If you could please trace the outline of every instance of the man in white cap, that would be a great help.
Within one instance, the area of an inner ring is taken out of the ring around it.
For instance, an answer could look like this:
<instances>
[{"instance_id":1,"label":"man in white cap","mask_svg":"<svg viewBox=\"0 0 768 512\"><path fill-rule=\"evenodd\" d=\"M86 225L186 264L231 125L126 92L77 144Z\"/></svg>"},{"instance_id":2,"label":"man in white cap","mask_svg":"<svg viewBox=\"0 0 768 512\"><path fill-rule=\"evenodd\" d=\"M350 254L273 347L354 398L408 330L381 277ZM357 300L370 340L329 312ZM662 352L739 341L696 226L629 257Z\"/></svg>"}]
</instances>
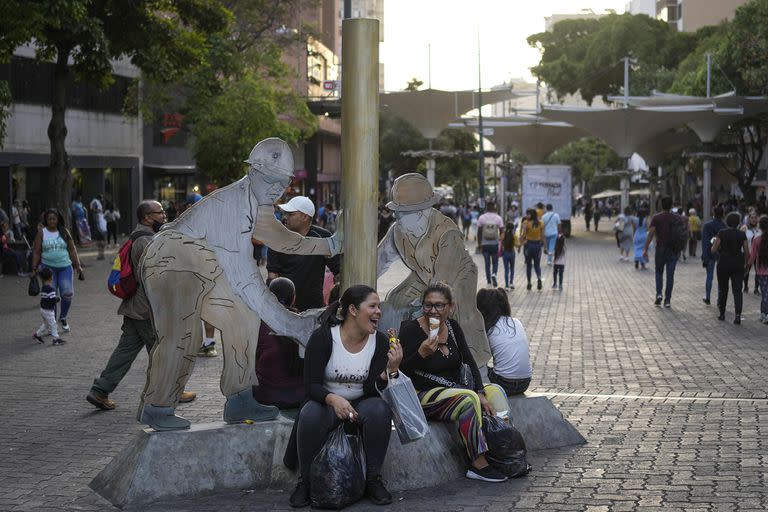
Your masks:
<instances>
[{"instance_id":1,"label":"man in white cap","mask_svg":"<svg viewBox=\"0 0 768 512\"><path fill-rule=\"evenodd\" d=\"M315 325L316 311L297 315L285 309L267 287L252 256L252 238L287 254L315 254L333 256L339 253L341 241L335 236L327 238L307 238L287 229L275 219L273 205L292 181L293 157L289 146L280 139L270 138L257 143L246 162L251 166L245 177L208 195L156 234L145 250L141 266L141 280L151 307L158 341L151 352L147 381L139 408L139 420L158 430L188 429L191 422L175 414L176 405L193 368L196 353L202 341L202 319L221 331L224 363L220 385L225 398L224 420L230 423L248 420L261 421L275 418L279 412L277 408L260 404L253 398L252 386L256 384L255 363L260 321L265 321L278 334L306 343Z\"/></svg>"},{"instance_id":2,"label":"man in white cap","mask_svg":"<svg viewBox=\"0 0 768 512\"><path fill-rule=\"evenodd\" d=\"M408 173L397 178L392 187L392 201L385 206L394 212L396 220L378 246L377 272L380 277L396 260L402 260L412 272L402 283L388 293L382 305L382 318L379 325L382 331L389 327L398 328L403 320L414 318L421 312L421 293L430 284L443 281L453 289L456 306L454 315L464 331L471 351L478 366L484 367L491 356L482 316L476 308L477 268L465 247L463 235L454 222L432 207L438 200L431 185L423 175L416 173Z\"/></svg>"},{"instance_id":3,"label":"man in white cap","mask_svg":"<svg viewBox=\"0 0 768 512\"><path fill-rule=\"evenodd\" d=\"M323 295L323 288L326 265L335 276L340 272L340 259L338 255L330 258L320 255L286 254L270 248L268 252L267 268L269 281L278 277L285 277L291 280L296 286L296 300L295 307L300 311L324 306ZM304 237L326 238L331 236L330 232L311 223L315 215L315 207L311 200L304 196L295 196L286 203L278 206L282 211L283 223L290 230L299 234Z\"/></svg>"}]
</instances>

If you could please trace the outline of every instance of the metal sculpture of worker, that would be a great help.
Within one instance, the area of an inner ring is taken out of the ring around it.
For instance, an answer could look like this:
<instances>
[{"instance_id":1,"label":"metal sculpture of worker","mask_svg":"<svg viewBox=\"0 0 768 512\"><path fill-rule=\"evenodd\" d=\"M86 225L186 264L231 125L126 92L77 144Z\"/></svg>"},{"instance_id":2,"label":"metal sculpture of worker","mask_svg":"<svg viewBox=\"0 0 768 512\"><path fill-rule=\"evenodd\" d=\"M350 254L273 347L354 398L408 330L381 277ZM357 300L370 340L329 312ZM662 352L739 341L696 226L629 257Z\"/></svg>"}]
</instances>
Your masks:
<instances>
[{"instance_id":1,"label":"metal sculpture of worker","mask_svg":"<svg viewBox=\"0 0 768 512\"><path fill-rule=\"evenodd\" d=\"M153 312L153 321L159 339L151 353L147 380L139 410L139 420L157 430L187 429L191 422L175 414L175 407L189 377L202 339L201 319L221 330L224 359L220 388L226 397L224 418L228 423L274 419L279 412L277 408L260 404L252 396L252 386L256 384L255 358L260 322L266 321L276 333L306 343L315 325L315 314L309 311L298 316L281 306L265 284L253 256L252 239L259 240L269 247L284 253L332 256L339 253L340 241L336 235L329 238L306 238L285 228L274 216L274 204L292 181L293 157L290 147L280 139L270 138L257 143L246 162L250 165L249 173L237 182L213 192L186 211L175 221L165 225L148 246L141 264L141 278Z\"/></svg>"},{"instance_id":2,"label":"metal sculpture of worker","mask_svg":"<svg viewBox=\"0 0 768 512\"><path fill-rule=\"evenodd\" d=\"M378 246L377 276L384 274L394 261L401 259L412 272L402 283L388 293L385 301L382 305L382 329L389 327L398 328L401 321L414 318L421 313L421 294L430 283L444 282L453 288L456 300L455 316L464 330L472 354L479 366L484 366L491 357L482 317L476 307L477 269L465 247L463 234L452 220L432 207L438 200L430 183L421 174L409 173L397 178L392 187L392 200L386 207L393 211L396 219Z\"/></svg>"}]
</instances>

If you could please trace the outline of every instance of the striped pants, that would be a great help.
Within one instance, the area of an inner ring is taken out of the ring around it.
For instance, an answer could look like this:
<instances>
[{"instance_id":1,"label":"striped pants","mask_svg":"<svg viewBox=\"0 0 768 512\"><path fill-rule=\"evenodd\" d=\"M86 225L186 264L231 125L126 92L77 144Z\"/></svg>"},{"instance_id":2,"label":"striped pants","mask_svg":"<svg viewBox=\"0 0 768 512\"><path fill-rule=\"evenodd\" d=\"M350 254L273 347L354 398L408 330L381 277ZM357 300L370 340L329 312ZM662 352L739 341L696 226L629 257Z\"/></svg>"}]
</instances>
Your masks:
<instances>
[{"instance_id":1,"label":"striped pants","mask_svg":"<svg viewBox=\"0 0 768 512\"><path fill-rule=\"evenodd\" d=\"M487 444L482 429L482 410L478 394L472 390L441 387L437 387L426 391L417 392L419 399L427 419L448 422L457 421L460 435L464 443L471 463L488 450ZM485 384L484 389L486 398L497 413L508 410L507 396L501 387L495 384Z\"/></svg>"}]
</instances>

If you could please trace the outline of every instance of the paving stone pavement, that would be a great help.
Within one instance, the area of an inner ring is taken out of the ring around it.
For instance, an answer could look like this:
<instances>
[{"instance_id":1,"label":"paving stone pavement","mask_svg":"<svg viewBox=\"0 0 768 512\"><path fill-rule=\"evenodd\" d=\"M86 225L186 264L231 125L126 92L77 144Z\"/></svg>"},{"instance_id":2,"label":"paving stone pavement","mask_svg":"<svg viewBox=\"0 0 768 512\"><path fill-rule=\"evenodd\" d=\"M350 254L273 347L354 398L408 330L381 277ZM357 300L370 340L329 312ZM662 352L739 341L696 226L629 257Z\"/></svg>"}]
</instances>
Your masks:
<instances>
[{"instance_id":1,"label":"paving stone pavement","mask_svg":"<svg viewBox=\"0 0 768 512\"><path fill-rule=\"evenodd\" d=\"M714 307L701 304L704 275L699 260L678 264L671 311L653 307L653 271L637 271L628 263L620 263L610 233L584 233L577 218L575 236L569 240L564 291L551 291L551 267L544 266L544 291L525 291L522 258L518 256L514 291L509 294L515 316L521 319L531 340L534 374L531 392L547 394L589 441L585 446L531 453L532 474L500 485L461 480L441 487L396 494L393 505L379 508L362 502L352 510L464 511L559 510L599 512L669 510L694 511L767 510L768 422L768 327L756 322L760 302L752 293L745 297L745 322L740 326L716 321ZM134 415L148 360L142 353L112 397L119 403L116 411L98 412L83 400L92 380L101 371L118 339L121 318L116 315L117 300L108 295L104 285L110 261L96 261L94 254L85 254L87 281L76 283L76 296L70 319L73 329L63 347L43 346L31 341L31 331L41 323L36 300L26 295L26 280L7 276L0 283L0 387L0 511L117 510L86 487L90 481L140 430ZM247 491L157 504L140 509L150 511L288 510L286 492ZM199 392L199 400L179 407L182 414L197 422L219 420L224 402L218 389L221 358L199 358L188 389ZM380 291L390 289L405 272L398 265L379 280ZM484 283L482 258L475 257Z\"/></svg>"}]
</instances>

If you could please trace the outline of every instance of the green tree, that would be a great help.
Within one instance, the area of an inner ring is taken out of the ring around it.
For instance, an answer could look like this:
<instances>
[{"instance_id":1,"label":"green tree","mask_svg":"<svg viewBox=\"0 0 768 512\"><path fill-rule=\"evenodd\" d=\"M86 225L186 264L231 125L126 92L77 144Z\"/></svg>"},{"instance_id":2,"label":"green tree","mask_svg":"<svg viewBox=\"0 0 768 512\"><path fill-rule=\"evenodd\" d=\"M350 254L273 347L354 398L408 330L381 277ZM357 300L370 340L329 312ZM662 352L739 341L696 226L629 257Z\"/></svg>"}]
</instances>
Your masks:
<instances>
[{"instance_id":1,"label":"green tree","mask_svg":"<svg viewBox=\"0 0 768 512\"><path fill-rule=\"evenodd\" d=\"M243 161L256 141L269 137L279 137L294 144L308 131L312 130L316 122L305 103L288 89L280 88L262 78L249 74L236 81L227 84L222 92L194 109L192 118L194 139L193 152L198 168L221 184L226 184L242 177L246 167Z\"/></svg>"},{"instance_id":2,"label":"green tree","mask_svg":"<svg viewBox=\"0 0 768 512\"><path fill-rule=\"evenodd\" d=\"M712 76L712 93L717 94L735 90L741 96L762 96L768 94L768 0L752 0L737 9L733 20L701 32L699 45L680 65L672 90L677 93L702 96L706 94L706 54L711 53L713 62ZM732 124L724 129L709 149L715 151L731 153L735 156L734 161L716 160L735 179L748 202L754 202L756 193L753 183L764 155L765 147L768 142L768 115L758 114Z\"/></svg>"},{"instance_id":3,"label":"green tree","mask_svg":"<svg viewBox=\"0 0 768 512\"><path fill-rule=\"evenodd\" d=\"M415 77L408 81L408 82L405 89L407 91L417 91L422 86L424 82Z\"/></svg>"},{"instance_id":4,"label":"green tree","mask_svg":"<svg viewBox=\"0 0 768 512\"><path fill-rule=\"evenodd\" d=\"M297 13L316 4L316 0L227 0L225 5L232 12L234 20L228 31L212 38L202 65L190 70L174 84L146 82L144 88L143 112L149 117L159 110L175 110L184 114L191 136L191 148L198 167L213 181L223 185L240 178L247 167L243 161L255 142L265 137L277 136L294 143L313 135L318 121L310 112L305 97L292 87L297 78L305 84L305 77L298 77L282 58L288 45L305 46L308 38L315 34L317 28L306 25L291 26L301 18Z\"/></svg>"},{"instance_id":5,"label":"green tree","mask_svg":"<svg viewBox=\"0 0 768 512\"><path fill-rule=\"evenodd\" d=\"M67 107L66 83L71 72L77 79L105 86L113 81L111 60L127 56L146 76L159 81L173 81L187 69L200 66L203 62L210 36L225 30L231 16L221 3L215 0L0 0L0 10L3 14L3 22L0 26L0 59L7 61L17 46L27 43L35 44L38 61L55 61L51 99L52 117L47 131L51 147L50 167L55 206L68 215L72 180L65 144L67 133L65 114Z\"/></svg>"},{"instance_id":6,"label":"green tree","mask_svg":"<svg viewBox=\"0 0 768 512\"><path fill-rule=\"evenodd\" d=\"M566 144L554 152L546 159L547 163L571 166L573 182L576 184L583 180L587 183L588 189L592 192L596 192L599 188L616 181L615 177L606 177L604 171L626 168L624 160L611 148L599 138L589 136Z\"/></svg>"},{"instance_id":7,"label":"green tree","mask_svg":"<svg viewBox=\"0 0 768 512\"><path fill-rule=\"evenodd\" d=\"M647 94L652 88L663 89L671 84L674 71L682 58L696 46L697 35L674 32L667 23L643 15L611 14L594 20L564 20L556 24L552 31L535 34L528 38L528 43L541 51L541 62L531 70L535 75L549 86L559 98L578 92L590 105L595 97L619 94L623 91L624 77L622 59L627 56L632 58L632 74L630 92L634 94Z\"/></svg>"},{"instance_id":8,"label":"green tree","mask_svg":"<svg viewBox=\"0 0 768 512\"><path fill-rule=\"evenodd\" d=\"M394 115L382 112L379 121L379 167L381 180L385 180L390 172L396 177L408 172L417 171L422 159L401 155L406 151L427 150L428 143L421 133L406 121Z\"/></svg>"},{"instance_id":9,"label":"green tree","mask_svg":"<svg viewBox=\"0 0 768 512\"><path fill-rule=\"evenodd\" d=\"M476 158L469 158L457 155L452 157L439 158L436 162L435 176L436 184L444 184L453 186L457 200L467 202L473 191L477 190L479 185L478 164ZM448 128L442 131L435 141L434 148L448 151L458 151L470 153L477 151L479 145L473 134L461 129Z\"/></svg>"}]
</instances>

